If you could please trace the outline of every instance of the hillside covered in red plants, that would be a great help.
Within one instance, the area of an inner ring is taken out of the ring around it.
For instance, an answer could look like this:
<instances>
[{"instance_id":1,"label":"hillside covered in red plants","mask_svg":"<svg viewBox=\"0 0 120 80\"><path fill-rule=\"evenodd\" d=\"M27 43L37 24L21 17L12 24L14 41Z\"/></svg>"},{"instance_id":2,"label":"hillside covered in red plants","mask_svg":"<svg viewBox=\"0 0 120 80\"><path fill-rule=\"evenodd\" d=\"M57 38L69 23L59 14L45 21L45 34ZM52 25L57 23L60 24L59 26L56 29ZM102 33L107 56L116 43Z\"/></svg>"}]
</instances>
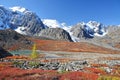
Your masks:
<instances>
[{"instance_id":1,"label":"hillside covered in red plants","mask_svg":"<svg viewBox=\"0 0 120 80\"><path fill-rule=\"evenodd\" d=\"M61 51L76 52L87 52L102 53L106 53L113 54L120 53L120 51L110 49L99 46L84 42L75 42L77 43L73 42L61 41L47 40L33 39L31 39L32 41L36 43L37 47L38 50L53 51Z\"/></svg>"},{"instance_id":2,"label":"hillside covered in red plants","mask_svg":"<svg viewBox=\"0 0 120 80\"><path fill-rule=\"evenodd\" d=\"M50 70L34 69L36 68L32 69L24 69L16 68L12 65L14 64L10 62L0 62L0 80L107 80L105 79L110 80L120 80L120 76L119 78L120 74L119 68L120 66L118 65L117 67L117 65L113 67L111 72L109 73L107 73L103 68L102 70L102 65L100 69L100 66L98 67L95 66L98 64L92 64L92 65L91 69L90 67L85 67L84 70L80 71L62 71Z\"/></svg>"}]
</instances>

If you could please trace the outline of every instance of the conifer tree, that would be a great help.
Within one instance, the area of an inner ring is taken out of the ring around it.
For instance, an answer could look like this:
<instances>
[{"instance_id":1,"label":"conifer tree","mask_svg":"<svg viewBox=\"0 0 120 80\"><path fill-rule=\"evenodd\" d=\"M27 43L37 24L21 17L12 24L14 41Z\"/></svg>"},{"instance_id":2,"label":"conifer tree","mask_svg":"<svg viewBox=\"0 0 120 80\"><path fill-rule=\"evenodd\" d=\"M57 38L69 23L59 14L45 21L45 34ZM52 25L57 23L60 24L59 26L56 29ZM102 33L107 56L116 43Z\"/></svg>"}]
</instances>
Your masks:
<instances>
[{"instance_id":1,"label":"conifer tree","mask_svg":"<svg viewBox=\"0 0 120 80\"><path fill-rule=\"evenodd\" d=\"M38 53L36 51L36 44L34 44L33 47L31 55L32 60L33 59L38 58Z\"/></svg>"}]
</instances>

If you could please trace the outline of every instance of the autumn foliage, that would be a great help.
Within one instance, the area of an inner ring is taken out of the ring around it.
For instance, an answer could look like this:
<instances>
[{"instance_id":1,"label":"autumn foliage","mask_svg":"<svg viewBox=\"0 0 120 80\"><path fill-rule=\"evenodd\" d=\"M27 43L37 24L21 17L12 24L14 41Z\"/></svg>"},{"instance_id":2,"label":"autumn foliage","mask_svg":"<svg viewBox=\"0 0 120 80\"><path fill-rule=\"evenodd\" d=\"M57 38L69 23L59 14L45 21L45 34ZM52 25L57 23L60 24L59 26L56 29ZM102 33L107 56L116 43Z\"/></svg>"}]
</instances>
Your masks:
<instances>
[{"instance_id":1,"label":"autumn foliage","mask_svg":"<svg viewBox=\"0 0 120 80\"><path fill-rule=\"evenodd\" d=\"M34 44L33 47L32 52L30 57L33 59L39 58L37 57L39 56L38 53L36 51L36 44Z\"/></svg>"},{"instance_id":2,"label":"autumn foliage","mask_svg":"<svg viewBox=\"0 0 120 80\"><path fill-rule=\"evenodd\" d=\"M0 79L1 80L50 80L56 76L57 76L57 72L52 70L41 70L39 69L25 70L17 68L14 68L6 66L4 68L3 66L0 70L0 76L1 74Z\"/></svg>"},{"instance_id":3,"label":"autumn foliage","mask_svg":"<svg viewBox=\"0 0 120 80\"><path fill-rule=\"evenodd\" d=\"M53 51L61 51L76 52L93 52L97 53L95 52L100 53L115 53L113 54L118 53L120 53L120 51L118 51L106 48L95 45L89 43L81 42L77 43L76 41L76 43L72 42L62 41L46 40L35 39L31 39L31 41L35 42L38 50Z\"/></svg>"},{"instance_id":4,"label":"autumn foliage","mask_svg":"<svg viewBox=\"0 0 120 80\"><path fill-rule=\"evenodd\" d=\"M29 57L25 56L10 56L6 57L6 59L29 59Z\"/></svg>"},{"instance_id":5,"label":"autumn foliage","mask_svg":"<svg viewBox=\"0 0 120 80\"><path fill-rule=\"evenodd\" d=\"M17 80L15 79L20 80L34 80L32 79L37 80L51 80L55 79L60 80L97 80L99 76L96 74L92 73L78 72L73 72L65 73L61 74L56 71L50 70L41 70L39 69L25 70L17 68L8 67L4 67L1 71L0 69L0 75L3 75L1 76L0 76L0 80L5 80L3 79L10 80Z\"/></svg>"},{"instance_id":6,"label":"autumn foliage","mask_svg":"<svg viewBox=\"0 0 120 80\"><path fill-rule=\"evenodd\" d=\"M101 70L103 69L95 68L86 68L83 70L85 70L92 73L99 74L106 74L105 71Z\"/></svg>"},{"instance_id":7,"label":"autumn foliage","mask_svg":"<svg viewBox=\"0 0 120 80\"><path fill-rule=\"evenodd\" d=\"M12 63L8 62L0 62L0 80L120 80L119 65L114 66L114 71L116 71L112 74L114 75L108 74L103 70L99 68L92 68L88 67L84 68L84 71L73 71L67 72L67 71L63 73L59 73L58 71L54 70L47 70L35 69L31 69L23 70L25 69L16 68L12 66ZM117 70L117 74L116 72Z\"/></svg>"},{"instance_id":8,"label":"autumn foliage","mask_svg":"<svg viewBox=\"0 0 120 80\"><path fill-rule=\"evenodd\" d=\"M81 72L70 72L65 74L59 79L62 80L97 80L99 76L93 73L89 73Z\"/></svg>"}]
</instances>

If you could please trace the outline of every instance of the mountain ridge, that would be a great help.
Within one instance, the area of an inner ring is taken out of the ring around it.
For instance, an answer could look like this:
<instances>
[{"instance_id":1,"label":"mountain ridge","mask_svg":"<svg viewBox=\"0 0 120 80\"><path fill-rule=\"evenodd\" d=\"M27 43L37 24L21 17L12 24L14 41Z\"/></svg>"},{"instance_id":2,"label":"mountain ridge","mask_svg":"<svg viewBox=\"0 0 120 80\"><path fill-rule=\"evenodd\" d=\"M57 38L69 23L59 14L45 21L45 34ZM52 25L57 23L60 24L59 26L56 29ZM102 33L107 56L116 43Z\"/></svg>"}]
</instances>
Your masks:
<instances>
[{"instance_id":1,"label":"mountain ridge","mask_svg":"<svg viewBox=\"0 0 120 80\"><path fill-rule=\"evenodd\" d=\"M20 8L22 10L13 10L13 11L10 9L6 9L5 7L1 6L0 7L0 13L1 11L0 18L0 28L4 30L5 29L12 29L18 32L19 33L26 35L33 35L39 32L43 29L45 29L45 27L42 22L40 18L34 13L25 9L23 10L24 9ZM15 8L17 8L16 6Z\"/></svg>"},{"instance_id":2,"label":"mountain ridge","mask_svg":"<svg viewBox=\"0 0 120 80\"><path fill-rule=\"evenodd\" d=\"M29 10L22 7L14 7L10 9L8 9L2 6L0 6L0 13L1 11L0 18L0 29L4 30L9 28L14 30L21 34L25 35L41 37L48 39L55 40L64 40L71 41L71 39L75 42L87 42L95 44L106 47L112 48L116 45L115 44L119 43L120 39L119 37L120 31L119 32L120 28L118 24L118 26L106 26L98 22L94 21L90 21L86 23L85 22L81 22L76 24L72 26L68 26L64 23L61 23L56 20L48 19L40 19L36 14ZM49 35L44 35L46 34L51 34ZM61 29L56 29L59 28ZM70 37L72 38L67 38Z\"/></svg>"}]
</instances>

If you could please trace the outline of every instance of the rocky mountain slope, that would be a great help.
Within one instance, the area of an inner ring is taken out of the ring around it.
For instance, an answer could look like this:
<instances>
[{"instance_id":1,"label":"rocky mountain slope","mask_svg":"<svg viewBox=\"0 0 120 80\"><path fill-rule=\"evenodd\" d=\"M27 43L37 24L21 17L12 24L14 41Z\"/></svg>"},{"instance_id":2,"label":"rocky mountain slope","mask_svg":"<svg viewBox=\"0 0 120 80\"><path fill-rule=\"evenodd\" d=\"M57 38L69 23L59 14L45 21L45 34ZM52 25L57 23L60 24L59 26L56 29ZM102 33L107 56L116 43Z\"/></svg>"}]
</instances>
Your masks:
<instances>
[{"instance_id":1,"label":"rocky mountain slope","mask_svg":"<svg viewBox=\"0 0 120 80\"><path fill-rule=\"evenodd\" d=\"M45 27L39 17L34 13L24 8L20 7L15 7L8 9L2 6L0 6L0 29L12 29L22 34L29 35L34 35L38 33L43 29L45 29Z\"/></svg>"},{"instance_id":2,"label":"rocky mountain slope","mask_svg":"<svg viewBox=\"0 0 120 80\"><path fill-rule=\"evenodd\" d=\"M30 40L36 43L37 43L37 48L38 50L49 51L60 51L75 52L85 52L98 53L113 54L119 54L120 52L120 51L107 48L106 48L99 46L84 42L78 42L74 43L74 42L61 41L47 40L33 39Z\"/></svg>"},{"instance_id":3,"label":"rocky mountain slope","mask_svg":"<svg viewBox=\"0 0 120 80\"><path fill-rule=\"evenodd\" d=\"M38 38L26 36L24 35L22 35L18 33L13 30L9 29L5 29L7 30L0 30L0 47L5 49L8 50L24 50L28 49L26 50L30 49L31 50L34 42L35 44L36 42L37 48L38 50L53 51L61 51L76 52L87 52L102 53L107 53L107 54L111 53L113 54L120 53L120 51L107 48L106 48L99 46L94 45L89 43L83 42L68 42L67 40L63 41L47 40L42 40Z\"/></svg>"},{"instance_id":4,"label":"rocky mountain slope","mask_svg":"<svg viewBox=\"0 0 120 80\"><path fill-rule=\"evenodd\" d=\"M74 36L81 39L83 38L86 39L94 38L96 36L100 36L101 37L106 35L107 33L107 31L104 25L102 25L102 24L95 21L89 21L88 23L84 23L83 21L83 23L79 23L72 27L70 31L71 32L73 33L73 37Z\"/></svg>"},{"instance_id":5,"label":"rocky mountain slope","mask_svg":"<svg viewBox=\"0 0 120 80\"><path fill-rule=\"evenodd\" d=\"M33 12L21 7L13 7L9 9L8 9L2 6L0 6L0 29L3 30L8 29L12 29L19 33L24 35L35 36L41 37L42 35L42 38L46 38L56 40L63 40L72 41L69 35L69 33L62 29L47 29L49 28L45 25L43 23L39 17L34 13ZM50 34L48 35L45 34Z\"/></svg>"},{"instance_id":6,"label":"rocky mountain slope","mask_svg":"<svg viewBox=\"0 0 120 80\"><path fill-rule=\"evenodd\" d=\"M0 30L0 47L4 48L5 49L10 50L14 49L14 50L28 48L31 46L32 46L33 42L28 39L27 36L22 35L18 33L13 30L9 29L5 29L7 30Z\"/></svg>"},{"instance_id":7,"label":"rocky mountain slope","mask_svg":"<svg viewBox=\"0 0 120 80\"><path fill-rule=\"evenodd\" d=\"M63 29L59 28L48 28L50 29L46 29L42 30L38 36L51 39L54 40L59 40L68 41L72 41L72 40L68 32Z\"/></svg>"},{"instance_id":8,"label":"rocky mountain slope","mask_svg":"<svg viewBox=\"0 0 120 80\"><path fill-rule=\"evenodd\" d=\"M12 56L12 54L0 47L0 58L3 58L8 56Z\"/></svg>"},{"instance_id":9,"label":"rocky mountain slope","mask_svg":"<svg viewBox=\"0 0 120 80\"><path fill-rule=\"evenodd\" d=\"M0 6L0 30L11 29L16 31L21 34L32 36L36 36L42 39L59 40L68 41L81 42L85 42L100 46L113 49L119 49L120 37L119 39L120 30L120 26L106 26L98 22L94 21L90 21L86 23L84 22L77 23L77 24L72 26L68 26L64 23L60 23L56 20L46 19L42 19L42 20L33 12L21 7L13 7L9 9L6 8L2 6Z\"/></svg>"},{"instance_id":10,"label":"rocky mountain slope","mask_svg":"<svg viewBox=\"0 0 120 80\"><path fill-rule=\"evenodd\" d=\"M73 32L73 34L78 38L76 39L80 41L77 42L86 42L94 44L100 46L113 49L119 49L120 37L119 38L120 32L120 27L116 25L117 26L106 26L106 27L104 26L103 25L101 30L102 34L99 34L99 29L100 30L99 28L97 32L98 32L98 33L94 33L94 36L89 38L87 36L87 38L83 35L86 33L82 33L85 31L83 29L81 32L80 28L81 29L81 25L77 26L72 27L74 28L76 29L73 30L74 29L70 29L74 31ZM79 29L80 30L78 31L77 31L78 29L77 29L74 27L78 27ZM79 33L78 35L77 32ZM75 34L76 33L76 36Z\"/></svg>"},{"instance_id":11,"label":"rocky mountain slope","mask_svg":"<svg viewBox=\"0 0 120 80\"><path fill-rule=\"evenodd\" d=\"M108 48L115 49L117 48L118 49L120 45L119 46L120 40L119 36L120 32L120 26L114 25L115 26L110 25L112 26L106 26L101 23L94 21L89 21L88 23L82 22L76 24L72 26L68 26L62 25L64 23L60 23L55 20L50 21L52 20L48 19L50 20L47 19L46 21L44 18L43 23L46 24L49 28L49 25L51 29L52 27L51 21L54 24L56 24L52 26L54 27L52 28L60 28L58 27L62 28L68 32L69 32L70 35L72 40L75 42L85 42L100 46ZM56 27L55 26L56 25Z\"/></svg>"}]
</instances>

